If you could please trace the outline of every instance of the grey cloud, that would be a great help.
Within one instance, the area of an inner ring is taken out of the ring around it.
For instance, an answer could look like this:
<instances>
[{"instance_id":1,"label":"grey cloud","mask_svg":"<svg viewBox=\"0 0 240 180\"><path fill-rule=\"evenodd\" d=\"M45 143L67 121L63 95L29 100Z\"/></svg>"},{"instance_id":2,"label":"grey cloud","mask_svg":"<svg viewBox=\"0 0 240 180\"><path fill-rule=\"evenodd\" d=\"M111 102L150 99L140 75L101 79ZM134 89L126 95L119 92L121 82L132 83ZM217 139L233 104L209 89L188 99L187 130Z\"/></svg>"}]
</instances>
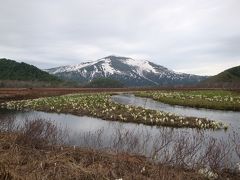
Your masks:
<instances>
[{"instance_id":1,"label":"grey cloud","mask_svg":"<svg viewBox=\"0 0 240 180\"><path fill-rule=\"evenodd\" d=\"M201 74L215 74L231 66L235 66L240 64L240 54L239 50L240 36L240 24L238 21L240 14L238 8L240 5L240 1L236 0L202 0L198 1L192 0L172 0L168 1L160 0L133 0L129 1L125 0L120 1L110 0L40 0L7 0L9 1L0 0L0 57L4 57L29 62L41 68L47 68L62 65L79 63L88 60L94 60L112 54L137 58L142 59L146 58L157 63L168 67L175 70Z\"/></svg>"}]
</instances>

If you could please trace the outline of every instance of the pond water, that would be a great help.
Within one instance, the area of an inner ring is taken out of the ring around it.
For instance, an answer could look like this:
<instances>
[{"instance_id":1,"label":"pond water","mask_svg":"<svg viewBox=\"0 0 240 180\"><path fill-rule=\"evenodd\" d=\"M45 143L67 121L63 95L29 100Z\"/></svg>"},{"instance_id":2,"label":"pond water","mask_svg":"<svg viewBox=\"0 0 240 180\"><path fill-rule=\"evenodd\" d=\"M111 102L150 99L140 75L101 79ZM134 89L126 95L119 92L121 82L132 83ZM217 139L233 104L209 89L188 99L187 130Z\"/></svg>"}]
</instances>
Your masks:
<instances>
[{"instance_id":1,"label":"pond water","mask_svg":"<svg viewBox=\"0 0 240 180\"><path fill-rule=\"evenodd\" d=\"M225 145L232 146L229 163L235 163L240 161L234 150L233 144L228 139L233 136L234 132L239 132L240 126L240 112L222 111L199 109L177 106L172 106L151 100L151 99L135 97L134 95L127 95L123 94L121 95L113 95L112 100L118 103L140 106L151 109L164 111L186 116L205 117L210 119L222 121L230 125L229 129L226 131L222 130L218 131L207 130L199 131L195 129L185 128L166 128L153 126L153 127L140 124L115 122L84 116L81 117L73 115L65 114L50 113L34 111L22 112L7 111L3 112L0 111L0 114L3 114L15 117L18 122L23 122L26 118L30 120L33 119L40 118L52 121L59 127L68 129L69 137L66 143L70 145L77 145L83 147L89 147L102 149L105 148L110 148L119 151L123 151L140 154L147 156L152 157L156 151L155 150L161 147L168 151L174 151L175 145L173 144L181 141L185 141L190 144L199 143L199 149L204 149L207 143L213 138L217 139L219 142L224 141ZM162 150L157 153L164 153Z\"/></svg>"},{"instance_id":2,"label":"pond water","mask_svg":"<svg viewBox=\"0 0 240 180\"><path fill-rule=\"evenodd\" d=\"M157 110L166 112L170 112L178 115L189 116L206 118L221 121L231 125L231 126L240 128L240 112L229 111L215 110L200 108L194 108L175 105L171 105L163 103L147 98L137 97L131 94L122 94L120 95L116 95L112 96L112 100L115 102L128 105L140 106L149 109Z\"/></svg>"},{"instance_id":3,"label":"pond water","mask_svg":"<svg viewBox=\"0 0 240 180\"><path fill-rule=\"evenodd\" d=\"M198 117L205 118L212 120L220 121L225 123L229 125L228 133L227 134L231 132L232 131L239 131L240 129L240 112L230 111L216 110L200 108L194 108L175 105L171 105L163 103L147 98L137 97L131 94L122 94L120 95L116 95L112 96L112 101L123 104L127 105L131 105L143 107L147 109L149 109L167 112L173 113L177 115L188 116ZM212 135L216 134L219 135L219 131L215 131Z\"/></svg>"}]
</instances>

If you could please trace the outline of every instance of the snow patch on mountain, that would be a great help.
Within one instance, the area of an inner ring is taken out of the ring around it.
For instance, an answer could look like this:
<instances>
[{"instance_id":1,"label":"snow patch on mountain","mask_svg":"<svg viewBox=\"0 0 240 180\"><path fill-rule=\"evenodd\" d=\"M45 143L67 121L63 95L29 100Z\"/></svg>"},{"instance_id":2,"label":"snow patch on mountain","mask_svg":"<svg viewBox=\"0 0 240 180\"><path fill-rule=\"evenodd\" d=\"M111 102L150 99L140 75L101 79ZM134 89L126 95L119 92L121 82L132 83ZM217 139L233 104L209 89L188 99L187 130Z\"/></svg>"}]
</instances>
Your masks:
<instances>
[{"instance_id":1,"label":"snow patch on mountain","mask_svg":"<svg viewBox=\"0 0 240 180\"><path fill-rule=\"evenodd\" d=\"M102 65L101 64L105 77L107 77L107 75L118 74L122 74L122 72L113 68L111 65L111 59L102 59L103 62Z\"/></svg>"},{"instance_id":2,"label":"snow patch on mountain","mask_svg":"<svg viewBox=\"0 0 240 180\"><path fill-rule=\"evenodd\" d=\"M156 73L157 73L157 72L154 67L150 65L148 61L138 60L133 59L129 58L130 59L126 59L126 60L122 62L128 65L136 67L138 69L138 73L141 73L141 75L143 71L151 72Z\"/></svg>"},{"instance_id":3,"label":"snow patch on mountain","mask_svg":"<svg viewBox=\"0 0 240 180\"><path fill-rule=\"evenodd\" d=\"M81 72L82 69L86 67L91 66L99 62L100 61L102 60L96 60L98 61L86 62L75 65L63 66L58 68L57 67L55 71L51 72L51 74L55 74L65 72L72 72L76 71Z\"/></svg>"}]
</instances>

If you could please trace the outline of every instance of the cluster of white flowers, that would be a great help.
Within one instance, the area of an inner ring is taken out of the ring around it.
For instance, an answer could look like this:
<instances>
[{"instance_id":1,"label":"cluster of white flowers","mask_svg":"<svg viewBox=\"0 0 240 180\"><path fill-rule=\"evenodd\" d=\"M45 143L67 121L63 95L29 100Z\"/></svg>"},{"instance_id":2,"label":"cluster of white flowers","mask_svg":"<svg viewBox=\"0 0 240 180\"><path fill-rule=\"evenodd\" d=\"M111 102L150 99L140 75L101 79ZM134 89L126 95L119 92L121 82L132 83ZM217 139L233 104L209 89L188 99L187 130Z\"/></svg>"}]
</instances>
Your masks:
<instances>
[{"instance_id":1,"label":"cluster of white flowers","mask_svg":"<svg viewBox=\"0 0 240 180\"><path fill-rule=\"evenodd\" d=\"M214 108L218 109L219 104L220 105L219 109L224 109L225 108L234 110L239 109L240 109L240 96L239 94L226 91L167 91L144 91L146 92L141 92L135 93L135 95L143 97L149 97L155 100L161 101L163 102L182 105L186 105L209 108L209 104L213 108ZM191 101L186 101L189 100Z\"/></svg>"},{"instance_id":2,"label":"cluster of white flowers","mask_svg":"<svg viewBox=\"0 0 240 180\"><path fill-rule=\"evenodd\" d=\"M230 93L223 95L205 95L204 92L198 92L194 91L190 92L174 91L164 92L166 91L150 91L146 92L140 92L136 94L140 95L144 96L144 95L153 97L155 99L159 99L164 97L167 98L173 98L182 100L193 99L200 99L209 101L214 102L233 102L239 104L240 104L240 96L235 95L234 97L231 93ZM199 94L202 93L204 94Z\"/></svg>"},{"instance_id":3,"label":"cluster of white flowers","mask_svg":"<svg viewBox=\"0 0 240 180\"><path fill-rule=\"evenodd\" d=\"M108 120L115 120L127 122L133 122L146 124L151 125L163 126L180 127L187 127L203 129L222 129L225 125L214 121L208 120L204 118L196 118L190 117L178 116L174 114L160 111L144 109L144 108L127 105L122 105L111 101L110 95L103 93L99 93L97 94L78 94L53 97L42 98L31 100L14 101L5 103L6 108L10 109L21 110L30 109L44 111L49 111L61 113L61 112L68 113L72 113L82 115L87 115L102 118Z\"/></svg>"},{"instance_id":4,"label":"cluster of white flowers","mask_svg":"<svg viewBox=\"0 0 240 180\"><path fill-rule=\"evenodd\" d=\"M215 173L209 169L207 168L203 168L201 169L197 172L205 177L205 178L215 180L213 179L218 179L218 175L219 174Z\"/></svg>"}]
</instances>

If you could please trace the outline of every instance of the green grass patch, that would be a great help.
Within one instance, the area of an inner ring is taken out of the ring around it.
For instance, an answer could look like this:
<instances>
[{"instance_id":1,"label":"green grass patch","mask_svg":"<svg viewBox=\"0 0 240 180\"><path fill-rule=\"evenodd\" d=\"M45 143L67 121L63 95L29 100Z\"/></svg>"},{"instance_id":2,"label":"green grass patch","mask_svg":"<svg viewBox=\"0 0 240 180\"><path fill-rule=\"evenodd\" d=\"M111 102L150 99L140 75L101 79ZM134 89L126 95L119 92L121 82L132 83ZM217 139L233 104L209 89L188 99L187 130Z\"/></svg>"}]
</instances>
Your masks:
<instances>
[{"instance_id":1,"label":"green grass patch","mask_svg":"<svg viewBox=\"0 0 240 180\"><path fill-rule=\"evenodd\" d=\"M173 105L179 105L192 107L201 108L213 109L220 110L227 110L240 111L240 93L230 91L214 90L200 90L198 91L151 91L139 92L135 93L136 96L152 98L152 99L165 103Z\"/></svg>"}]
</instances>

